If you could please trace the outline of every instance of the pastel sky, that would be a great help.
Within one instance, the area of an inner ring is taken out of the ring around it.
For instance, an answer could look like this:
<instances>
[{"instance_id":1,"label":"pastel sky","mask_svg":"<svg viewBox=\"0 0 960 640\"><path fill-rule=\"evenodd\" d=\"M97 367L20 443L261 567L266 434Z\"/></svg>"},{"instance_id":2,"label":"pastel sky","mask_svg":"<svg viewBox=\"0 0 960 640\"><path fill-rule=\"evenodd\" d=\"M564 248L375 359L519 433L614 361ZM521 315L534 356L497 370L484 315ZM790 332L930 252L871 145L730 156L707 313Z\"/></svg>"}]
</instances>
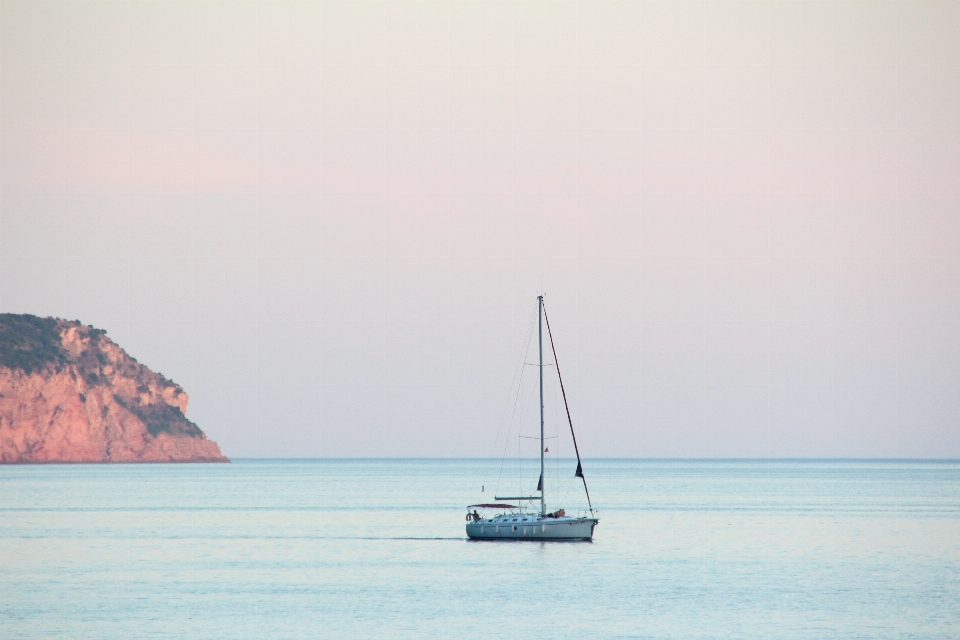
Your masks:
<instances>
[{"instance_id":1,"label":"pastel sky","mask_svg":"<svg viewBox=\"0 0 960 640\"><path fill-rule=\"evenodd\" d=\"M104 329L130 354L184 386L191 397L189 416L232 457L393 456L485 456L491 453L537 293L545 292L582 454L589 456L712 457L960 457L960 2L19 2L0 2L0 311L75 318Z\"/></svg>"}]
</instances>

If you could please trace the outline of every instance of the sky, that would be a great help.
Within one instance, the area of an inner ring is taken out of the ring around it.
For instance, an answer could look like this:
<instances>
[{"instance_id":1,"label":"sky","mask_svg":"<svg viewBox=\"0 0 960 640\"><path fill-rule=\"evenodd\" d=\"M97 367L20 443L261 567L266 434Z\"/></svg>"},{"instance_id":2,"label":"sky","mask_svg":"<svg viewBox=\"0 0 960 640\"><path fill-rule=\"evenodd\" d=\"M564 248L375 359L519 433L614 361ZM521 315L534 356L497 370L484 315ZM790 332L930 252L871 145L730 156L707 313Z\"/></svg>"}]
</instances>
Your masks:
<instances>
[{"instance_id":1,"label":"sky","mask_svg":"<svg viewBox=\"0 0 960 640\"><path fill-rule=\"evenodd\" d=\"M590 457L960 457L960 37L959 2L17 2L0 2L0 311L75 319L102 328L132 356L182 385L191 397L188 414L230 457L484 457L497 441L538 293L545 296L582 455Z\"/></svg>"}]
</instances>

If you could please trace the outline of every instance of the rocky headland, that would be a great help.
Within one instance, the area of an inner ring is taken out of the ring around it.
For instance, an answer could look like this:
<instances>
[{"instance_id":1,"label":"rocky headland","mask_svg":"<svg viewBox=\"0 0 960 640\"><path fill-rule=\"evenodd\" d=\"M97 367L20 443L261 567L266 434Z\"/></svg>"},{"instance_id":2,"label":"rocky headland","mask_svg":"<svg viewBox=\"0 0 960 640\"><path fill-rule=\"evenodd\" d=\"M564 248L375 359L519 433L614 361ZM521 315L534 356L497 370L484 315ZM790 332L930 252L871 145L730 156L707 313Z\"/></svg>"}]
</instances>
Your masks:
<instances>
[{"instance_id":1,"label":"rocky headland","mask_svg":"<svg viewBox=\"0 0 960 640\"><path fill-rule=\"evenodd\" d=\"M230 462L185 414L189 398L180 386L142 365L106 336L104 331L72 321L22 314L0 314L0 463L215 462Z\"/></svg>"}]
</instances>

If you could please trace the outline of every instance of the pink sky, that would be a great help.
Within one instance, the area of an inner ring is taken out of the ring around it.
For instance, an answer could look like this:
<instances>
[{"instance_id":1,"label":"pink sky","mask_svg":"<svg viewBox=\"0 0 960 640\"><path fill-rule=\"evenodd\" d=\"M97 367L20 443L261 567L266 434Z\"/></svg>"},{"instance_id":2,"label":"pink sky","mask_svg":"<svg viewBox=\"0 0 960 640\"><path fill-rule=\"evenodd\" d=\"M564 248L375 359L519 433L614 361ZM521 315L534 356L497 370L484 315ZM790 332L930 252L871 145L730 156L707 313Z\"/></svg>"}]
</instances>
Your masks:
<instances>
[{"instance_id":1,"label":"pink sky","mask_svg":"<svg viewBox=\"0 0 960 640\"><path fill-rule=\"evenodd\" d=\"M138 359L183 384L192 397L190 416L231 456L488 456L524 330L538 290L545 289L585 456L960 456L960 4L949 2L617 2L64 3L4 2L0 7L0 310L80 319L101 327Z\"/></svg>"}]
</instances>

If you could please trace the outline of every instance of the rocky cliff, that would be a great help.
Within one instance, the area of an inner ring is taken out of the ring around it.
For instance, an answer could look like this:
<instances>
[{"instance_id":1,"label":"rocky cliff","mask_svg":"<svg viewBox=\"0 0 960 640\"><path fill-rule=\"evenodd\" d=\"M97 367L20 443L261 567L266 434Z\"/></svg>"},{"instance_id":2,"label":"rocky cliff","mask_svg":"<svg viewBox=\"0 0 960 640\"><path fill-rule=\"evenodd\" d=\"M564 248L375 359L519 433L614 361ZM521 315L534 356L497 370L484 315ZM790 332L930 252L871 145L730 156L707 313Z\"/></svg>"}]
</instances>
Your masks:
<instances>
[{"instance_id":1,"label":"rocky cliff","mask_svg":"<svg viewBox=\"0 0 960 640\"><path fill-rule=\"evenodd\" d=\"M185 417L189 397L180 386L143 366L107 337L104 331L72 321L26 315L0 314L0 463L107 462L228 462L215 442L207 439L199 427Z\"/></svg>"}]
</instances>

